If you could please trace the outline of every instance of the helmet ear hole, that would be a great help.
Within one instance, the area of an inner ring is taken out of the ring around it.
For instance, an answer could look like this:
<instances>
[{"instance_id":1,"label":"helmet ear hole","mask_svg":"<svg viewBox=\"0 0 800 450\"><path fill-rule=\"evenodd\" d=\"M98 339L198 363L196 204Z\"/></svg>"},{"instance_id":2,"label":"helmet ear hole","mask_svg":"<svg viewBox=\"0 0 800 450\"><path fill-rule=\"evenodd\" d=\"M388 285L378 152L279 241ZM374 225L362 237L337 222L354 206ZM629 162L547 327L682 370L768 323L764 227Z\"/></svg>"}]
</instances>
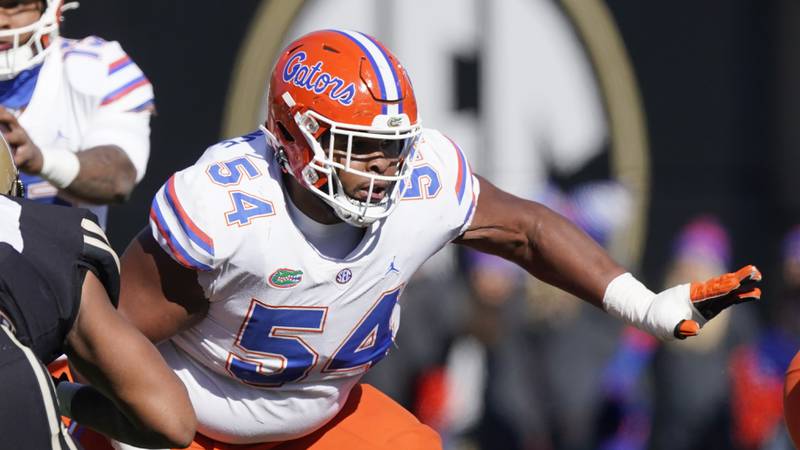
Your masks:
<instances>
[{"instance_id":1,"label":"helmet ear hole","mask_svg":"<svg viewBox=\"0 0 800 450\"><path fill-rule=\"evenodd\" d=\"M323 133L322 133L318 139L318 141L323 149L327 149L329 147L330 143L330 139L332 138L332 133L329 131L331 130L327 130Z\"/></svg>"},{"instance_id":2,"label":"helmet ear hole","mask_svg":"<svg viewBox=\"0 0 800 450\"><path fill-rule=\"evenodd\" d=\"M294 140L293 136L289 133L288 129L284 126L282 122L278 121L277 120L276 125L285 141L290 142L294 142Z\"/></svg>"}]
</instances>

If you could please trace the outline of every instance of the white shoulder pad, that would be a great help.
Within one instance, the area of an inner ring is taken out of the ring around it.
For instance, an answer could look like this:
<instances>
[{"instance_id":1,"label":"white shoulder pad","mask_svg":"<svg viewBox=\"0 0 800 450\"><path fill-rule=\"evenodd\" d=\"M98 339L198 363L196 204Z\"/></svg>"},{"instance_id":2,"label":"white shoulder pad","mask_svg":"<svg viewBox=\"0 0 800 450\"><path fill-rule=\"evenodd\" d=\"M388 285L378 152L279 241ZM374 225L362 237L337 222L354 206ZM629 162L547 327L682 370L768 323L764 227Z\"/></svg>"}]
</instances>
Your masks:
<instances>
[{"instance_id":1,"label":"white shoulder pad","mask_svg":"<svg viewBox=\"0 0 800 450\"><path fill-rule=\"evenodd\" d=\"M419 154L415 156L413 162L432 165L442 177L442 187L447 195L455 198L459 204L470 200L473 188L473 172L464 152L455 142L438 130L426 129L421 136L418 148Z\"/></svg>"},{"instance_id":2,"label":"white shoulder pad","mask_svg":"<svg viewBox=\"0 0 800 450\"><path fill-rule=\"evenodd\" d=\"M217 267L220 260L214 224L215 203L220 199L212 199L213 190L210 189L200 168L196 165L176 173L168 179L155 195L151 205L150 220L152 235L161 246L175 261L188 268L200 271L210 271Z\"/></svg>"},{"instance_id":3,"label":"white shoulder pad","mask_svg":"<svg viewBox=\"0 0 800 450\"><path fill-rule=\"evenodd\" d=\"M262 160L271 149L271 148L263 132L259 130L254 131L246 134L221 141L208 148L198 160L198 163L219 162L234 157L247 154L251 154L258 155Z\"/></svg>"},{"instance_id":4,"label":"white shoulder pad","mask_svg":"<svg viewBox=\"0 0 800 450\"><path fill-rule=\"evenodd\" d=\"M457 237L466 230L471 222L477 203L479 192L479 184L462 149L449 138L437 130L425 129L419 140L411 162L414 166L409 187L404 194L404 199L433 198L437 202L439 212L447 217L441 220L452 229L451 239Z\"/></svg>"},{"instance_id":5,"label":"white shoulder pad","mask_svg":"<svg viewBox=\"0 0 800 450\"><path fill-rule=\"evenodd\" d=\"M207 272L215 270L235 251L244 235L236 232L240 227L248 224L254 215L258 216L259 199L242 192L250 183L258 182L263 183L269 176L263 148L263 133L257 132L219 143L209 148L194 165L175 173L156 194L151 205L150 223L153 236L170 256L180 264L190 269Z\"/></svg>"},{"instance_id":6,"label":"white shoulder pad","mask_svg":"<svg viewBox=\"0 0 800 450\"><path fill-rule=\"evenodd\" d=\"M61 40L61 55L67 82L77 92L95 98L101 107L117 111L131 111L136 112L150 109L153 105L153 92L152 87L144 74L116 41L106 41L94 35L80 40Z\"/></svg>"}]
</instances>

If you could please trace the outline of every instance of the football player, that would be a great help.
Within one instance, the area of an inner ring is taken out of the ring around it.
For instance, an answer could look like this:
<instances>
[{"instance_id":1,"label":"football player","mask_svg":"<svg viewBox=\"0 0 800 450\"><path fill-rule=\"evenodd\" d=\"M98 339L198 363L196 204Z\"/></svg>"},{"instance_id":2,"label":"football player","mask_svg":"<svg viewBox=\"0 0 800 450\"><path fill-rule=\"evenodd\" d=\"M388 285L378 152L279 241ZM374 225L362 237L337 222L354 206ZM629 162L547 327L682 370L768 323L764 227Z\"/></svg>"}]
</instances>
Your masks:
<instances>
[{"instance_id":1,"label":"football player","mask_svg":"<svg viewBox=\"0 0 800 450\"><path fill-rule=\"evenodd\" d=\"M93 210L105 225L107 206L98 206L125 200L145 172L149 151L149 122L153 106L153 88L142 72L117 42L108 42L93 36L80 40L65 39L59 36L59 24L64 10L76 7L77 3L65 3L61 0L0 0L0 128L13 149L16 163L21 172L28 199L51 203L83 205Z\"/></svg>"},{"instance_id":2,"label":"football player","mask_svg":"<svg viewBox=\"0 0 800 450\"><path fill-rule=\"evenodd\" d=\"M356 31L326 30L305 35L289 45L280 55L270 80L266 126L261 130L214 145L192 166L171 176L153 199L149 225L125 251L120 310L153 341L187 387L199 421L195 449L228 449L233 444L253 444L249 449L425 449L441 447L437 434L376 389L358 382L361 376L389 352L398 326L403 288L420 265L450 241L509 259L533 274L664 340L696 334L701 324L732 304L760 297L754 284L761 276L753 265L705 283L679 285L656 295L613 261L602 248L565 219L541 205L512 196L473 173L461 149L441 132L422 127L409 76L393 54L374 38Z\"/></svg>"},{"instance_id":3,"label":"football player","mask_svg":"<svg viewBox=\"0 0 800 450\"><path fill-rule=\"evenodd\" d=\"M60 419L60 413L119 440L148 447L187 446L194 434L196 420L184 386L165 363L153 345L114 310L119 294L119 263L94 215L83 209L41 204L18 198L22 191L8 146L0 136L0 264L0 397L3 405L0 409L0 431L3 449L77 449ZM76 368L91 382L92 386L61 381L55 389L44 366L65 352Z\"/></svg>"}]
</instances>

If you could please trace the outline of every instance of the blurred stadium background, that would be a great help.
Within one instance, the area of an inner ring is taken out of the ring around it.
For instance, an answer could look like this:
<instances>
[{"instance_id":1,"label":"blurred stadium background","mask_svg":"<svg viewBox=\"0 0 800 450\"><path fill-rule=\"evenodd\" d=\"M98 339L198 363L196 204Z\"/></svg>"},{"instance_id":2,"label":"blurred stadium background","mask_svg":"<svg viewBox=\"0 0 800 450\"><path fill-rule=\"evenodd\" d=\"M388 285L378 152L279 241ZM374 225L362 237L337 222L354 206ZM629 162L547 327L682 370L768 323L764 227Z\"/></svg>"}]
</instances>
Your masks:
<instances>
[{"instance_id":1,"label":"blurred stadium background","mask_svg":"<svg viewBox=\"0 0 800 450\"><path fill-rule=\"evenodd\" d=\"M800 343L800 231L800 196L796 195L800 170L800 53L800 2L793 0L732 0L649 2L622 0L242 0L223 2L82 0L80 10L68 14L63 29L67 38L92 34L120 42L153 82L158 113L152 123L152 149L148 172L128 203L111 209L108 235L119 252L145 224L152 194L172 172L191 164L212 142L255 129L263 116L264 88L277 48L308 30L327 27L356 28L376 36L394 50L413 78L424 124L446 132L466 150L476 171L516 194L545 202L574 220L654 288L754 263L766 274L765 295L760 305L743 305L694 342L664 346L516 273L514 269L490 258L452 251L432 260L404 296L404 317L395 354L375 369L369 379L444 434L446 448L561 449L790 449L780 419L780 384L783 371Z\"/></svg>"}]
</instances>

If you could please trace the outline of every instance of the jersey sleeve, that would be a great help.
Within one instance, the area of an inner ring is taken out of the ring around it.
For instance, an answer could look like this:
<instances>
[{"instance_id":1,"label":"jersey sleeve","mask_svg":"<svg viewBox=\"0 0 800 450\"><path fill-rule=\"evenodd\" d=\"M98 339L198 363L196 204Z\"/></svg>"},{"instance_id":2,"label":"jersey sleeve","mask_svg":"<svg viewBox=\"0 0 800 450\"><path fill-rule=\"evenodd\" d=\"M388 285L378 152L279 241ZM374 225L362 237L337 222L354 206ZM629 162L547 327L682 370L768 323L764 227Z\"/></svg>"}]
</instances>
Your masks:
<instances>
[{"instance_id":1,"label":"jersey sleeve","mask_svg":"<svg viewBox=\"0 0 800 450\"><path fill-rule=\"evenodd\" d=\"M203 207L202 192L205 187L196 165L172 175L156 194L151 204L150 219L151 232L164 251L168 253L175 261L187 268L203 272L212 271L216 266L215 244L209 233L208 218L202 215L209 211Z\"/></svg>"},{"instance_id":2,"label":"jersey sleeve","mask_svg":"<svg viewBox=\"0 0 800 450\"><path fill-rule=\"evenodd\" d=\"M441 178L441 191L437 196L438 223L447 228L445 232L450 240L457 238L468 229L476 210L480 187L478 179L474 175L464 152L454 141L437 131L431 131L425 133L422 138L429 145L421 145L421 151L429 154L422 154L423 167L429 165Z\"/></svg>"},{"instance_id":3,"label":"jersey sleeve","mask_svg":"<svg viewBox=\"0 0 800 450\"><path fill-rule=\"evenodd\" d=\"M99 225L96 216L89 211L84 211L84 215L80 222L83 239L83 244L80 259L80 264L95 274L104 286L112 303L116 307L118 303L120 288L120 264L118 256L111 246L103 230Z\"/></svg>"},{"instance_id":4,"label":"jersey sleeve","mask_svg":"<svg viewBox=\"0 0 800 450\"><path fill-rule=\"evenodd\" d=\"M13 276L3 278L3 283L12 288L14 312L10 312L14 323L24 334L44 362L61 354L64 336L69 332L80 308L83 279L87 271L93 272L102 283L113 305L117 306L119 294L119 261L116 254L112 249L94 214L84 209L39 203L30 200L15 198L3 198L19 205L18 217L9 217L2 220L18 228L23 239L19 252L25 262L11 262L18 272L5 271ZM38 287L39 291L28 289L28 285Z\"/></svg>"},{"instance_id":5,"label":"jersey sleeve","mask_svg":"<svg viewBox=\"0 0 800 450\"><path fill-rule=\"evenodd\" d=\"M143 72L117 42L103 40L96 37L89 37L79 41L73 42L62 50L65 72L68 79L73 88L90 98L93 110L81 141L81 148L90 148L101 145L116 145L123 149L135 167L138 181L144 176L150 149L150 118L155 106L153 88Z\"/></svg>"}]
</instances>

